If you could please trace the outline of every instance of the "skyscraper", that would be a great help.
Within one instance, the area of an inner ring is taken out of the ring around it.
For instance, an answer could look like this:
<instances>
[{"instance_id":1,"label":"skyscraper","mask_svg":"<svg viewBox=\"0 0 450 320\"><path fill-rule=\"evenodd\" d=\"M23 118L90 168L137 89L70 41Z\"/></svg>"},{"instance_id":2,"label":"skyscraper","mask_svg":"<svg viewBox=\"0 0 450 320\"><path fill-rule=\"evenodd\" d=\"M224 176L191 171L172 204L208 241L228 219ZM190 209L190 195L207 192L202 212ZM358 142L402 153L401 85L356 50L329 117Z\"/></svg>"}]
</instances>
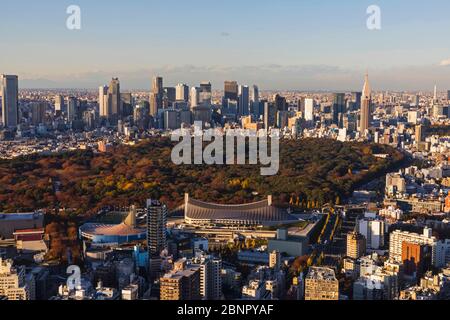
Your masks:
<instances>
[{"instance_id":1,"label":"skyscraper","mask_svg":"<svg viewBox=\"0 0 450 320\"><path fill-rule=\"evenodd\" d=\"M199 106L200 94L200 88L198 87L192 87L190 93L190 101L191 109L195 107Z\"/></svg>"},{"instance_id":2,"label":"skyscraper","mask_svg":"<svg viewBox=\"0 0 450 320\"><path fill-rule=\"evenodd\" d=\"M32 104L32 116L31 118L33 125L38 125L44 122L46 112L47 104L43 102L36 102Z\"/></svg>"},{"instance_id":3,"label":"skyscraper","mask_svg":"<svg viewBox=\"0 0 450 320\"><path fill-rule=\"evenodd\" d=\"M147 236L149 256L159 256L161 252L166 248L166 240L167 218L167 207L163 204L156 200L147 200Z\"/></svg>"},{"instance_id":4,"label":"skyscraper","mask_svg":"<svg viewBox=\"0 0 450 320\"><path fill-rule=\"evenodd\" d=\"M107 118L109 117L111 112L110 107L108 96L108 86L100 86L99 89L99 100L98 98L99 112L100 116L103 117Z\"/></svg>"},{"instance_id":5,"label":"skyscraper","mask_svg":"<svg viewBox=\"0 0 450 320\"><path fill-rule=\"evenodd\" d=\"M235 81L225 81L224 86L224 100L232 100L237 101L238 99L238 83Z\"/></svg>"},{"instance_id":6,"label":"skyscraper","mask_svg":"<svg viewBox=\"0 0 450 320\"><path fill-rule=\"evenodd\" d=\"M55 112L59 112L59 113L63 112L65 108L64 97L61 95L56 95L55 98Z\"/></svg>"},{"instance_id":7,"label":"skyscraper","mask_svg":"<svg viewBox=\"0 0 450 320\"><path fill-rule=\"evenodd\" d=\"M74 97L68 97L67 100L67 121L70 122L71 122L77 119L78 100Z\"/></svg>"},{"instance_id":8,"label":"skyscraper","mask_svg":"<svg viewBox=\"0 0 450 320\"><path fill-rule=\"evenodd\" d=\"M352 92L352 99L354 103L354 110L359 110L361 106L362 92Z\"/></svg>"},{"instance_id":9,"label":"skyscraper","mask_svg":"<svg viewBox=\"0 0 450 320\"><path fill-rule=\"evenodd\" d=\"M338 125L336 126L342 127L343 124L342 117L345 112L346 105L345 104L345 93L337 93L333 95L333 105L332 109L333 113L333 124Z\"/></svg>"},{"instance_id":10,"label":"skyscraper","mask_svg":"<svg viewBox=\"0 0 450 320\"><path fill-rule=\"evenodd\" d=\"M185 84L178 84L176 87L176 99L177 101L181 101L188 102L189 100L189 86Z\"/></svg>"},{"instance_id":11,"label":"skyscraper","mask_svg":"<svg viewBox=\"0 0 450 320\"><path fill-rule=\"evenodd\" d=\"M288 105L285 97L281 96L278 94L276 94L273 99L276 107L278 111L287 111L288 109Z\"/></svg>"},{"instance_id":12,"label":"skyscraper","mask_svg":"<svg viewBox=\"0 0 450 320\"><path fill-rule=\"evenodd\" d=\"M305 99L305 113L304 117L306 121L313 121L314 119L314 100L312 99Z\"/></svg>"},{"instance_id":13,"label":"skyscraper","mask_svg":"<svg viewBox=\"0 0 450 320\"><path fill-rule=\"evenodd\" d=\"M164 88L163 87L163 78L161 77L155 77L153 80L152 85L152 89L150 95L150 115L154 117L158 114L158 110L162 109L163 107Z\"/></svg>"},{"instance_id":14,"label":"skyscraper","mask_svg":"<svg viewBox=\"0 0 450 320\"><path fill-rule=\"evenodd\" d=\"M365 136L366 132L369 128L370 124L370 120L371 98L371 89L369 81L369 77L366 73L364 86L363 88L361 102L360 123L360 132L361 136Z\"/></svg>"},{"instance_id":15,"label":"skyscraper","mask_svg":"<svg viewBox=\"0 0 450 320\"><path fill-rule=\"evenodd\" d=\"M118 119L120 117L121 113L121 108L120 87L120 83L118 78L113 78L110 83L108 90L108 94L110 99L110 109L111 115L114 119Z\"/></svg>"},{"instance_id":16,"label":"skyscraper","mask_svg":"<svg viewBox=\"0 0 450 320\"><path fill-rule=\"evenodd\" d=\"M448 90L447 93L447 100L449 100L450 102L450 90Z\"/></svg>"},{"instance_id":17,"label":"skyscraper","mask_svg":"<svg viewBox=\"0 0 450 320\"><path fill-rule=\"evenodd\" d=\"M200 85L200 93L199 104L205 106L211 106L212 102L212 86L210 82L202 82Z\"/></svg>"},{"instance_id":18,"label":"skyscraper","mask_svg":"<svg viewBox=\"0 0 450 320\"><path fill-rule=\"evenodd\" d=\"M256 102L259 103L259 89L257 85L253 85L251 89L251 100L252 102Z\"/></svg>"},{"instance_id":19,"label":"skyscraper","mask_svg":"<svg viewBox=\"0 0 450 320\"><path fill-rule=\"evenodd\" d=\"M260 113L259 106L260 105L259 90L258 86L254 85L253 85L250 92L251 106L251 110L252 114L258 117L259 117Z\"/></svg>"},{"instance_id":20,"label":"skyscraper","mask_svg":"<svg viewBox=\"0 0 450 320\"><path fill-rule=\"evenodd\" d=\"M2 101L2 122L5 127L11 128L15 128L19 123L19 118L18 95L18 76L14 75L1 75L0 78L1 91Z\"/></svg>"},{"instance_id":21,"label":"skyscraper","mask_svg":"<svg viewBox=\"0 0 450 320\"><path fill-rule=\"evenodd\" d=\"M264 104L264 127L267 131L270 127L275 127L276 123L277 110L275 106L272 103L266 102Z\"/></svg>"},{"instance_id":22,"label":"skyscraper","mask_svg":"<svg viewBox=\"0 0 450 320\"><path fill-rule=\"evenodd\" d=\"M241 85L240 87L239 85L239 115L244 116L248 115L250 114L249 95L249 88L250 87Z\"/></svg>"}]
</instances>

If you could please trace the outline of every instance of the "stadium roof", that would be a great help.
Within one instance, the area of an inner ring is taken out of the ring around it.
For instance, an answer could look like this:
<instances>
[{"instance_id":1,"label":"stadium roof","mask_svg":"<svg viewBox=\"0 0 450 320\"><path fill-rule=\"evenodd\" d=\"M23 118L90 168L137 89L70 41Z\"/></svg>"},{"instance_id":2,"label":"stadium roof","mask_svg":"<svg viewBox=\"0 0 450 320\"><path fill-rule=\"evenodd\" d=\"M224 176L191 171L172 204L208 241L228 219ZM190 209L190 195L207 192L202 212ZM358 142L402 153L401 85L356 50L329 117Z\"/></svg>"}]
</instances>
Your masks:
<instances>
[{"instance_id":1,"label":"stadium roof","mask_svg":"<svg viewBox=\"0 0 450 320\"><path fill-rule=\"evenodd\" d=\"M261 201L247 204L231 205L225 205L205 202L193 199L186 195L185 206L185 217L194 220L228 220L251 221L260 223L269 222L281 222L296 221L299 220L285 211L272 205L272 197L269 196L268 199Z\"/></svg>"}]
</instances>

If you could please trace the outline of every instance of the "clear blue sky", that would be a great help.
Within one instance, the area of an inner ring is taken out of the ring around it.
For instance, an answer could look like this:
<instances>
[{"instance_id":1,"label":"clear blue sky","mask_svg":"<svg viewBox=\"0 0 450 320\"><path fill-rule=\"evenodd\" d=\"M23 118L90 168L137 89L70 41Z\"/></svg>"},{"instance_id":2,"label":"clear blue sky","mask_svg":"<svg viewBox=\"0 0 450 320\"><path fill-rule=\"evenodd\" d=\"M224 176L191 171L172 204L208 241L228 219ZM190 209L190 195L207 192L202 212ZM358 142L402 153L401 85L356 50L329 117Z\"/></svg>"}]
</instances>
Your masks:
<instances>
[{"instance_id":1,"label":"clear blue sky","mask_svg":"<svg viewBox=\"0 0 450 320\"><path fill-rule=\"evenodd\" d=\"M448 39L450 32L450 2L446 0L413 1L399 0L308 0L229 0L225 1L205 0L131 0L127 1L109 0L15 0L2 2L0 14L1 53L0 72L19 74L24 86L94 87L108 81L111 76L120 76L124 87L147 88L150 84L148 79L156 73L163 75L168 85L183 82L194 84L202 80L211 80L219 86L221 81L232 78L242 82L257 83L268 89L353 89L361 84L363 71L369 69L376 87L383 89L430 89L436 81L442 88L450 87L450 66L440 66L442 61L450 59L450 46ZM66 8L72 4L80 5L82 12L82 31L69 31L66 27ZM382 12L382 31L369 31L366 27L366 8L372 4L380 5Z\"/></svg>"}]
</instances>

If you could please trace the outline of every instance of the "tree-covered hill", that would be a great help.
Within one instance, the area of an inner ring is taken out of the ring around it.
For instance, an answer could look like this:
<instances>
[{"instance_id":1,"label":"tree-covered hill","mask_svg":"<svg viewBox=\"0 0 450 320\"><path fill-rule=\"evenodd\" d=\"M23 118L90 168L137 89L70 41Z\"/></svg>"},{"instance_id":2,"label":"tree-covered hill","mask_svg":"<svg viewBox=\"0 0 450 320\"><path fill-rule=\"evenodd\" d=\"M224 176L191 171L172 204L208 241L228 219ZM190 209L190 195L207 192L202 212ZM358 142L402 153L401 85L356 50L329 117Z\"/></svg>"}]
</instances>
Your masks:
<instances>
[{"instance_id":1,"label":"tree-covered hill","mask_svg":"<svg viewBox=\"0 0 450 320\"><path fill-rule=\"evenodd\" d=\"M117 147L111 154L95 154L91 151L80 151L50 156L31 156L0 162L0 211L13 212L20 210L67 208L74 209L78 215L92 214L105 206L127 206L134 203L143 205L147 198L159 199L169 205L172 209L182 204L185 192L197 199L222 203L242 203L262 199L271 193L277 203L286 205L292 202L300 207L312 207L348 197L356 186L391 170L405 160L403 154L388 146L353 143L343 143L327 139L307 139L299 141L281 141L280 170L278 175L270 177L260 176L260 166L196 166L174 165L171 161L172 142L164 138L148 140L134 147L124 146ZM382 159L372 156L380 153L386 153L392 156L388 159Z\"/></svg>"}]
</instances>

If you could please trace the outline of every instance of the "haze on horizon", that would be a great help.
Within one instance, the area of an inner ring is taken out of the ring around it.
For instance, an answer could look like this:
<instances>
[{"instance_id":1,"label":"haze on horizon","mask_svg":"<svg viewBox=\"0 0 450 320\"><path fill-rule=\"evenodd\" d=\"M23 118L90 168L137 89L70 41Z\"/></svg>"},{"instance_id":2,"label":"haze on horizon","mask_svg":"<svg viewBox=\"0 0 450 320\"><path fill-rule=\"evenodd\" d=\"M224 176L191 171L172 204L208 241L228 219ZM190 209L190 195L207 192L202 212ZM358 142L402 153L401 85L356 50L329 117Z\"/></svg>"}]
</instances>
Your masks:
<instances>
[{"instance_id":1,"label":"haze on horizon","mask_svg":"<svg viewBox=\"0 0 450 320\"><path fill-rule=\"evenodd\" d=\"M450 89L450 48L446 41L448 37L450 2L443 0L424 1L350 0L340 3L334 0L310 1L286 0L230 0L225 2L201 0L132 0L122 3L103 0L39 1L18 0L3 3L0 15L1 45L0 73L20 75L20 88L95 88L107 82L114 76L119 76L123 89L149 89L151 76L162 75L167 86L182 82L193 85L205 80L211 81L215 89L222 89L224 80L230 79L250 85L254 83L267 90L360 90L366 69L370 74L374 90L431 90L436 83L441 91ZM80 5L82 12L82 30L72 32L66 28L66 8L73 4ZM366 8L373 3L381 7L382 29L377 32L366 29Z\"/></svg>"}]
</instances>

